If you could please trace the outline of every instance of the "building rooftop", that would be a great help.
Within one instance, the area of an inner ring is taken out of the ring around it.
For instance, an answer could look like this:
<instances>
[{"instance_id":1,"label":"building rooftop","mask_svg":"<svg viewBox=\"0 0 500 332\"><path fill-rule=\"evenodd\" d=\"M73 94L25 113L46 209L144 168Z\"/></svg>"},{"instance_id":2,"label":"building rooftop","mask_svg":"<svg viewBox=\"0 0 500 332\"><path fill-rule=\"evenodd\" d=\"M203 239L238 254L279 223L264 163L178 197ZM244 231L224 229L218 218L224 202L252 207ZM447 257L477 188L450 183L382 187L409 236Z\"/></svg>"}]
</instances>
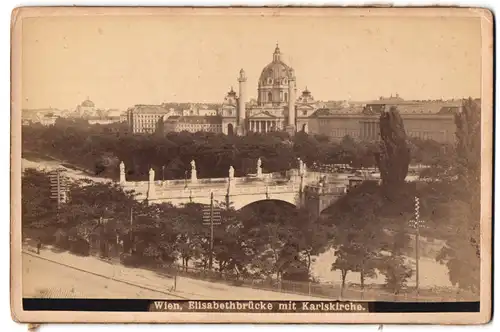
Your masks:
<instances>
[{"instance_id":1,"label":"building rooftop","mask_svg":"<svg viewBox=\"0 0 500 332\"><path fill-rule=\"evenodd\" d=\"M192 124L220 124L222 123L221 118L220 116L169 116L166 120L166 122L174 122Z\"/></svg>"},{"instance_id":2,"label":"building rooftop","mask_svg":"<svg viewBox=\"0 0 500 332\"><path fill-rule=\"evenodd\" d=\"M161 105L148 105L138 104L140 105L136 105L132 108L131 108L133 112L137 113L150 114L165 114L169 113L169 110Z\"/></svg>"}]
</instances>

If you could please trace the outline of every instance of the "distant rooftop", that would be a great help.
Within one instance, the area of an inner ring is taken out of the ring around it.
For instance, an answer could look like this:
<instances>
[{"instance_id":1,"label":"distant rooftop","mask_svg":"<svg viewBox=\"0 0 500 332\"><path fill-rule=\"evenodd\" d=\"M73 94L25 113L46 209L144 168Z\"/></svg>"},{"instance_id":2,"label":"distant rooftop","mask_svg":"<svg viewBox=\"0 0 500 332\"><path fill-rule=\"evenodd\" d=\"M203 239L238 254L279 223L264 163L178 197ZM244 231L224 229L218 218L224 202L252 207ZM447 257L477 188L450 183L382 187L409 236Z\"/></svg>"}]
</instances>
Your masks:
<instances>
[{"instance_id":1,"label":"distant rooftop","mask_svg":"<svg viewBox=\"0 0 500 332\"><path fill-rule=\"evenodd\" d=\"M138 104L140 105L135 105L132 109L134 113L139 113L158 114L166 114L170 112L169 109L166 108L160 105L152 105Z\"/></svg>"},{"instance_id":2,"label":"distant rooftop","mask_svg":"<svg viewBox=\"0 0 500 332\"><path fill-rule=\"evenodd\" d=\"M178 122L192 124L221 124L221 118L218 116L171 116L166 119L166 122Z\"/></svg>"}]
</instances>

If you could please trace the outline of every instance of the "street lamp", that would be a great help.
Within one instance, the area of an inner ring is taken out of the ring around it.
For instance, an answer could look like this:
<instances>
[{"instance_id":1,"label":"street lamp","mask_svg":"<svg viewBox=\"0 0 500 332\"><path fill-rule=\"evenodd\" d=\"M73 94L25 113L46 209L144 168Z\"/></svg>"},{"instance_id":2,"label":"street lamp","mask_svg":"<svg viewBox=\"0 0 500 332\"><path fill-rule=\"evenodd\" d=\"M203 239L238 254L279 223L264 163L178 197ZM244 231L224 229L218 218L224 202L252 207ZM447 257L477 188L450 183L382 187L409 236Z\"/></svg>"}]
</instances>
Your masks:
<instances>
[{"instance_id":1,"label":"street lamp","mask_svg":"<svg viewBox=\"0 0 500 332\"><path fill-rule=\"evenodd\" d=\"M185 175L184 173L185 177L185 188L187 188L187 175L188 171L186 169L185 171Z\"/></svg>"},{"instance_id":2,"label":"street lamp","mask_svg":"<svg viewBox=\"0 0 500 332\"><path fill-rule=\"evenodd\" d=\"M411 227L415 228L415 257L416 261L415 265L416 273L416 287L417 297L419 293L419 239L420 235L419 230L422 226L424 222L424 221L420 219L420 202L419 198L415 196L415 212L414 219L410 220L409 223Z\"/></svg>"},{"instance_id":3,"label":"street lamp","mask_svg":"<svg viewBox=\"0 0 500 332\"><path fill-rule=\"evenodd\" d=\"M162 165L162 181L166 180L165 179L164 174L165 167L166 166Z\"/></svg>"}]
</instances>

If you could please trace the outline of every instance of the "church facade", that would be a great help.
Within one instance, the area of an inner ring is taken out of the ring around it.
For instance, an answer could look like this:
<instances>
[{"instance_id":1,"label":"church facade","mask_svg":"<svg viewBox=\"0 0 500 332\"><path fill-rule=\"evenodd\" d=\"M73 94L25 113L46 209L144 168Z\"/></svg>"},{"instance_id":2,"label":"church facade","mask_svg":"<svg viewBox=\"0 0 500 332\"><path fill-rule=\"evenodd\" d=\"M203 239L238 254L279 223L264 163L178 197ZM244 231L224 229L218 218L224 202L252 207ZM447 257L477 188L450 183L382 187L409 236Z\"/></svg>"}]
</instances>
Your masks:
<instances>
[{"instance_id":1,"label":"church facade","mask_svg":"<svg viewBox=\"0 0 500 332\"><path fill-rule=\"evenodd\" d=\"M244 68L240 70L238 81L238 95L232 88L225 97L219 113L222 120L222 133L229 134L244 135L251 132L285 131L292 135L298 130L308 131L308 124L309 118L317 109L315 100L307 89L297 98L296 78L294 69L283 62L278 44L274 51L272 61L263 68L258 81L257 92L257 100L247 101L247 78Z\"/></svg>"}]
</instances>

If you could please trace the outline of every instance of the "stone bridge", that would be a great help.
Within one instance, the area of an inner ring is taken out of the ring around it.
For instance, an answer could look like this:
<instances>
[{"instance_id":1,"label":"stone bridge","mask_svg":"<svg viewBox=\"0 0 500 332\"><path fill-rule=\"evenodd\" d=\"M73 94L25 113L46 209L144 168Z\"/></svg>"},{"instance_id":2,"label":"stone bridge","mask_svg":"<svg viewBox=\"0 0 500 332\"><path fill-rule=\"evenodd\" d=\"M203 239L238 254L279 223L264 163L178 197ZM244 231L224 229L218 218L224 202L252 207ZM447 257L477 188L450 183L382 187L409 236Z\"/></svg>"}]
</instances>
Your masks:
<instances>
[{"instance_id":1,"label":"stone bridge","mask_svg":"<svg viewBox=\"0 0 500 332\"><path fill-rule=\"evenodd\" d=\"M347 182L329 173L308 172L304 163L299 159L299 168L288 170L286 176L275 173L262 173L260 158L257 163L256 173L240 177L234 177L234 168L230 166L227 178L210 178L198 179L195 160L191 162L191 175L189 179L177 180L155 180L155 170L149 169L149 181L139 181L131 182L126 180L124 163L120 163L120 185L126 190L133 190L138 194L137 198L141 200L147 200L149 204L162 203L168 202L176 206L190 202L204 204L210 204L211 194L213 194L214 202L220 204L233 207L237 210L255 202L269 200L276 200L283 201L298 207L307 207L311 212L320 213L346 192Z\"/></svg>"}]
</instances>

